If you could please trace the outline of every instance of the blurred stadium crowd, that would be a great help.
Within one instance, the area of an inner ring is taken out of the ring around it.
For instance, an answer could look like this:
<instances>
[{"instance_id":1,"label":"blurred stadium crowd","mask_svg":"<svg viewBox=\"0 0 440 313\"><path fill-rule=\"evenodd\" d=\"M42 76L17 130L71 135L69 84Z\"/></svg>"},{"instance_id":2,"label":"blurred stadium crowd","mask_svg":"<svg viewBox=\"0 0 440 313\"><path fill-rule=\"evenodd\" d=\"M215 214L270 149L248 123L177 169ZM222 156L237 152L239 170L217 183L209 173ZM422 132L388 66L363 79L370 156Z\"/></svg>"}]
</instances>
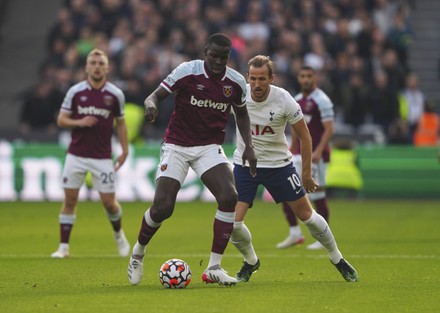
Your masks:
<instances>
[{"instance_id":1,"label":"blurred stadium crowd","mask_svg":"<svg viewBox=\"0 0 440 313\"><path fill-rule=\"evenodd\" d=\"M109 52L112 69L110 79L124 90L127 102L141 108L145 98L173 68L184 61L203 57L203 46L208 35L215 32L225 32L234 42L229 65L246 75L247 61L253 56L259 54L271 55L277 66L275 83L295 94L299 91L295 75L302 64L311 65L319 71L320 86L331 98L335 105L337 125L345 125L355 130L366 125L377 125L385 137L385 142L412 144L412 136L426 101L418 85L418 78L408 65L408 53L411 42L410 2L386 0L159 0L65 0L47 37L47 56L40 68L41 82L24 100L21 129L25 133L35 128L46 128L50 132L56 131L55 118L65 92L74 83L84 78L84 58L92 48L97 47ZM160 140L172 110L171 98L170 103L161 105L159 118L154 125L143 125L139 136L144 140Z\"/></svg>"}]
</instances>

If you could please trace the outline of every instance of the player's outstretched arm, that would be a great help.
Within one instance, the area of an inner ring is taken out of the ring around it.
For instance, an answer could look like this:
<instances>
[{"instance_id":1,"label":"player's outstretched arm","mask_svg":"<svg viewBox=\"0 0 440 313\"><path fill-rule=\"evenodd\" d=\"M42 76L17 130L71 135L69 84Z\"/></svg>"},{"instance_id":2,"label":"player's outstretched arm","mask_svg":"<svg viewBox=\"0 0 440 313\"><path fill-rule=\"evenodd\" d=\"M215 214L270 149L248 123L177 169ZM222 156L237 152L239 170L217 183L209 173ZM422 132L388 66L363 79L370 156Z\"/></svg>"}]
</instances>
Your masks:
<instances>
[{"instance_id":1,"label":"player's outstretched arm","mask_svg":"<svg viewBox=\"0 0 440 313\"><path fill-rule=\"evenodd\" d=\"M158 106L161 100L165 99L169 94L169 92L165 89L163 87L159 86L156 90L147 97L144 102L145 116L146 120L151 123L154 123L156 118L158 114Z\"/></svg>"},{"instance_id":2,"label":"player's outstretched arm","mask_svg":"<svg viewBox=\"0 0 440 313\"><path fill-rule=\"evenodd\" d=\"M253 148L252 141L252 137L250 127L250 121L246 106L241 107L234 107L236 122L238 128L241 136L245 144L245 148L242 157L242 165L244 166L246 161L248 161L250 169L250 173L252 176L256 176L257 159Z\"/></svg>"}]
</instances>

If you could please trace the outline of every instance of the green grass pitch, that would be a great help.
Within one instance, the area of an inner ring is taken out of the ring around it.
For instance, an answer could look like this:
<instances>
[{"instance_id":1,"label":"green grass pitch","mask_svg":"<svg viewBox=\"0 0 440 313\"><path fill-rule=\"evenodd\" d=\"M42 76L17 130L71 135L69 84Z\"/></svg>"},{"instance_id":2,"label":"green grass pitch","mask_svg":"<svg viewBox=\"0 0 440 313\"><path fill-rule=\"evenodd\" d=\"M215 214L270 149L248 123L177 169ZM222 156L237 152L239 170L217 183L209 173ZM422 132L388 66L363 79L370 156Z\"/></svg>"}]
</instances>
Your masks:
<instances>
[{"instance_id":1,"label":"green grass pitch","mask_svg":"<svg viewBox=\"0 0 440 313\"><path fill-rule=\"evenodd\" d=\"M440 312L440 205L439 201L349 200L330 200L330 224L340 249L346 258L359 271L360 283L347 283L330 263L325 251L307 251L304 246L314 241L303 226L306 244L285 250L277 250L274 245L287 235L287 225L282 216L281 208L277 204L257 202L248 214L246 223L253 233L254 245L261 261L261 268L249 281L231 288L202 284L201 277L208 261L212 237L212 223L216 205L212 203L178 203L171 219L167 220L149 245L145 259L143 282L137 286L130 286L126 273L128 258L121 258L117 254L110 225L99 203L87 202L79 204L76 223L71 236L71 258L61 260L48 257L57 248L59 235L58 218L60 203L41 202L37 203L11 202L0 203L0 312L190 312L271 312ZM189 264L193 275L191 284L183 290L166 290L159 284L158 270L164 261L174 257L181 258ZM150 203L124 203L123 227L131 244L136 240L143 213ZM230 243L221 264L231 275L240 270L242 259Z\"/></svg>"}]
</instances>

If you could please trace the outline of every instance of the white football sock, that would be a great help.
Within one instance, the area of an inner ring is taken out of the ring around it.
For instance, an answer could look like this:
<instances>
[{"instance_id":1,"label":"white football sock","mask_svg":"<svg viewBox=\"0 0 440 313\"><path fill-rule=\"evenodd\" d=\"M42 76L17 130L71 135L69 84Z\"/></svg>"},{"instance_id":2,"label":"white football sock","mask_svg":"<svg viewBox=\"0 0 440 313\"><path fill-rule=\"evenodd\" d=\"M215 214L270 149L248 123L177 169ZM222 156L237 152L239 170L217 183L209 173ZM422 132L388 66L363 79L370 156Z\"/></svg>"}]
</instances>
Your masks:
<instances>
[{"instance_id":1,"label":"white football sock","mask_svg":"<svg viewBox=\"0 0 440 313\"><path fill-rule=\"evenodd\" d=\"M231 235L231 241L236 248L241 252L244 257L244 259L248 264L253 265L257 264L258 258L252 244L252 236L249 230L246 225L242 222L235 222L234 225L233 231Z\"/></svg>"},{"instance_id":2,"label":"white football sock","mask_svg":"<svg viewBox=\"0 0 440 313\"><path fill-rule=\"evenodd\" d=\"M144 256L145 252L146 246L141 245L137 240L135 244L133 247L132 254L135 255Z\"/></svg>"},{"instance_id":3,"label":"white football sock","mask_svg":"<svg viewBox=\"0 0 440 313\"><path fill-rule=\"evenodd\" d=\"M336 242L329 226L325 220L322 216L318 214L313 210L311 217L306 221L304 223L313 237L323 245L326 249L329 255L331 262L335 264L339 262L342 257L341 253L338 249Z\"/></svg>"},{"instance_id":4,"label":"white football sock","mask_svg":"<svg viewBox=\"0 0 440 313\"><path fill-rule=\"evenodd\" d=\"M214 268L220 267L221 260L223 255L217 253L211 252L210 260L207 268L209 269L211 268L216 269Z\"/></svg>"},{"instance_id":5,"label":"white football sock","mask_svg":"<svg viewBox=\"0 0 440 313\"><path fill-rule=\"evenodd\" d=\"M75 214L71 215L72 214L66 214L60 213L59 216L59 223L62 224L67 224L74 225L76 220L76 216Z\"/></svg>"},{"instance_id":6,"label":"white football sock","mask_svg":"<svg viewBox=\"0 0 440 313\"><path fill-rule=\"evenodd\" d=\"M61 251L69 251L69 243L60 243L59 246L58 250Z\"/></svg>"}]
</instances>

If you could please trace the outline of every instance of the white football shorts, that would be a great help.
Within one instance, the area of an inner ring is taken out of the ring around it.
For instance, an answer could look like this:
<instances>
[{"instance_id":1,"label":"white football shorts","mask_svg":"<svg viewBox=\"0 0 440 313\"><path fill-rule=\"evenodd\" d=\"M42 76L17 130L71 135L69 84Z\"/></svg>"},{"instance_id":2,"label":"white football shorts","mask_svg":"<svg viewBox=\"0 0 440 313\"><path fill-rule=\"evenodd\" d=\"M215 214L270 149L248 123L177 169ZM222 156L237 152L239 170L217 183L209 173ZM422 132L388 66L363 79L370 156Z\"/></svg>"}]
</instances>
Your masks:
<instances>
[{"instance_id":1,"label":"white football shorts","mask_svg":"<svg viewBox=\"0 0 440 313\"><path fill-rule=\"evenodd\" d=\"M87 171L92 173L93 188L99 192L106 193L115 193L115 172L112 159L96 159L79 157L71 154L67 154L64 165L62 176L62 187L65 189L78 189L83 185Z\"/></svg>"},{"instance_id":2,"label":"white football shorts","mask_svg":"<svg viewBox=\"0 0 440 313\"><path fill-rule=\"evenodd\" d=\"M232 167L221 145L214 144L202 146L187 147L183 146L179 146L174 144L164 143L161 148L160 159L157 171L156 178L163 177L169 177L178 180L182 186L188 172L190 166L199 177L206 171L215 166L222 163L226 163L230 165L232 171Z\"/></svg>"}]
</instances>

